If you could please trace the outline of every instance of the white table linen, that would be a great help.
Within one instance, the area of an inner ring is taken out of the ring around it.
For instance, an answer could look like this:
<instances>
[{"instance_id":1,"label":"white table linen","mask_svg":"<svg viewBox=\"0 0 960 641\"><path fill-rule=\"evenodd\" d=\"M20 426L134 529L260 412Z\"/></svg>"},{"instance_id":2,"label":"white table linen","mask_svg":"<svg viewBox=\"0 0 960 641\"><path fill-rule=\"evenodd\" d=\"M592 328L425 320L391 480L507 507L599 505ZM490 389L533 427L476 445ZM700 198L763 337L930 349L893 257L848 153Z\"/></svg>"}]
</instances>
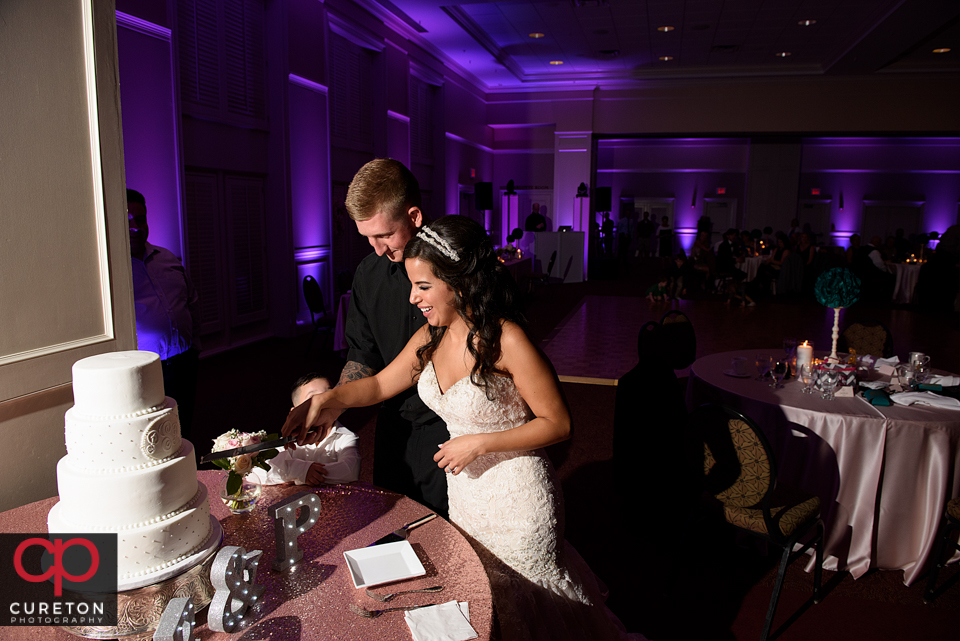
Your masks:
<instances>
[{"instance_id":1,"label":"white table linen","mask_svg":"<svg viewBox=\"0 0 960 641\"><path fill-rule=\"evenodd\" d=\"M759 267L769 257L767 256L758 255L746 257L742 263L737 267L747 275L745 281L750 282L756 278Z\"/></svg>"},{"instance_id":2,"label":"white table linen","mask_svg":"<svg viewBox=\"0 0 960 641\"><path fill-rule=\"evenodd\" d=\"M899 304L907 304L915 302L914 297L915 288L918 281L921 265L917 264L906 264L894 263L888 265L888 270L895 275L895 284L893 296L893 302Z\"/></svg>"},{"instance_id":3,"label":"white table linen","mask_svg":"<svg viewBox=\"0 0 960 641\"><path fill-rule=\"evenodd\" d=\"M723 374L734 356L745 356L752 363L758 350L719 353L699 359L692 365L686 401L691 408L707 402L720 402L739 410L757 422L768 438L778 462L780 479L820 496L826 530L825 567L849 571L856 579L872 567L904 570L904 583L909 585L921 575L931 550L946 501L960 494L960 411L919 405L876 407L860 398L821 399L819 394L801 394L802 385L795 379L786 382L784 388L776 390L752 378L734 378Z\"/></svg>"}]
</instances>

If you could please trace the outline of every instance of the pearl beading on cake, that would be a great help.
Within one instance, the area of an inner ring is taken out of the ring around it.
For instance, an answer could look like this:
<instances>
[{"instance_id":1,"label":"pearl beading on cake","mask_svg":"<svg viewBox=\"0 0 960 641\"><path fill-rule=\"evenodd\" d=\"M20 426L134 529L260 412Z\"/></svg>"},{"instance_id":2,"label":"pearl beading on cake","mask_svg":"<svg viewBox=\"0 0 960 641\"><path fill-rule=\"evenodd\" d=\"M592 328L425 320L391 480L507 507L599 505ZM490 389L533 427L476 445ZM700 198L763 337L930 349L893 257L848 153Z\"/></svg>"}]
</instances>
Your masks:
<instances>
[{"instance_id":1,"label":"pearl beading on cake","mask_svg":"<svg viewBox=\"0 0 960 641\"><path fill-rule=\"evenodd\" d=\"M151 468L162 464L169 461L178 456L183 455L184 446L182 440L180 447L173 454L162 459L158 459L141 464L136 465L107 468L90 468L79 465L75 465L75 462L71 456L71 463L76 469L84 472L103 475L134 471Z\"/></svg>"},{"instance_id":2,"label":"pearl beading on cake","mask_svg":"<svg viewBox=\"0 0 960 641\"><path fill-rule=\"evenodd\" d=\"M151 413L158 412L166 408L166 403L165 401L155 406L129 413L117 415L94 415L90 414L76 413L77 418L86 419L109 420L121 420L140 417Z\"/></svg>"},{"instance_id":3,"label":"pearl beading on cake","mask_svg":"<svg viewBox=\"0 0 960 641\"><path fill-rule=\"evenodd\" d=\"M95 532L102 531L116 532L132 530L162 522L166 520L171 519L184 512L195 507L200 501L202 490L198 489L195 495L184 505L179 508L164 515L133 524L118 526L101 526L83 525L85 531Z\"/></svg>"},{"instance_id":4,"label":"pearl beading on cake","mask_svg":"<svg viewBox=\"0 0 960 641\"><path fill-rule=\"evenodd\" d=\"M206 543L206 537L204 541L197 545L186 553L181 555L175 559L165 562L144 570L123 574L118 578L125 579L130 579L155 573L181 562L199 551Z\"/></svg>"}]
</instances>

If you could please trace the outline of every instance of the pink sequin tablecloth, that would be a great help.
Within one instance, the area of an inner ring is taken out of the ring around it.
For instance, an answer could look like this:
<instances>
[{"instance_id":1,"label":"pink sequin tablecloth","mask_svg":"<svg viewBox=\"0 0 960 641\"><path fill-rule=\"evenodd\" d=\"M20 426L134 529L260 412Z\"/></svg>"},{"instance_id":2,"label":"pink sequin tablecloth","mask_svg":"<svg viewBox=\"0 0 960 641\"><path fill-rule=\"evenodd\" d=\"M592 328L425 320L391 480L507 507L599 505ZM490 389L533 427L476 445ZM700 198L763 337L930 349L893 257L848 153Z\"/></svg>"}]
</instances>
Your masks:
<instances>
[{"instance_id":1,"label":"pink sequin tablecloth","mask_svg":"<svg viewBox=\"0 0 960 641\"><path fill-rule=\"evenodd\" d=\"M700 358L692 365L686 400L691 408L707 402L721 402L749 416L764 430L777 458L780 479L819 495L826 529L825 568L847 570L857 579L871 568L904 570L904 583L908 585L921 576L933 547L937 530L947 500L960 494L960 410L918 406L874 406L857 397L823 400L819 394L803 394L800 381L786 380L782 389L774 389L756 379L753 364L758 353L781 355L780 349L720 353ZM734 356L746 357L751 376L739 379L725 374Z\"/></svg>"},{"instance_id":2,"label":"pink sequin tablecloth","mask_svg":"<svg viewBox=\"0 0 960 641\"><path fill-rule=\"evenodd\" d=\"M426 576L372 588L381 593L440 585L446 590L434 594L424 593L401 596L384 605L354 587L342 553L366 546L394 530L431 512L428 508L406 497L363 483L319 487L265 487L257 507L248 515L232 515L217 497L224 471L200 471L199 478L210 490L211 513L220 521L224 531L223 545L238 545L250 550L263 549L256 582L266 587L262 603L251 614L253 620L230 634L210 632L206 625L206 608L198 614L197 638L206 641L245 639L351 641L366 639L381 641L411 640L411 634L401 612L389 613L373 620L354 615L347 606L352 603L368 609L459 600L469 602L470 620L480 639L490 639L492 619L491 587L478 557L462 533L441 517L411 531L409 540L427 571ZM274 523L266 507L301 491L315 491L321 499L319 523L298 540L305 556L293 573L277 573L270 569L275 557ZM46 532L47 514L58 498L52 498L0 513L0 532ZM0 639L78 639L58 627L0 627Z\"/></svg>"}]
</instances>

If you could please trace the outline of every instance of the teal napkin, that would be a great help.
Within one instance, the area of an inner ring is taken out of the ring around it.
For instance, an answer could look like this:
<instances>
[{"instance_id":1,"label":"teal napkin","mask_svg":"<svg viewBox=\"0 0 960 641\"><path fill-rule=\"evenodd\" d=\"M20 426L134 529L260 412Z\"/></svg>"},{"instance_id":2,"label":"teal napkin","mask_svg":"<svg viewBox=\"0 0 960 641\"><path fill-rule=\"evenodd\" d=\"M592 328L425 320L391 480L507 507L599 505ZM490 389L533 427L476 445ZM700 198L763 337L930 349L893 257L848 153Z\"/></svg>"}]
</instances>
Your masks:
<instances>
[{"instance_id":1,"label":"teal napkin","mask_svg":"<svg viewBox=\"0 0 960 641\"><path fill-rule=\"evenodd\" d=\"M863 394L865 399L867 399L872 405L879 406L891 406L891 401L889 395L883 390L866 389Z\"/></svg>"}]
</instances>

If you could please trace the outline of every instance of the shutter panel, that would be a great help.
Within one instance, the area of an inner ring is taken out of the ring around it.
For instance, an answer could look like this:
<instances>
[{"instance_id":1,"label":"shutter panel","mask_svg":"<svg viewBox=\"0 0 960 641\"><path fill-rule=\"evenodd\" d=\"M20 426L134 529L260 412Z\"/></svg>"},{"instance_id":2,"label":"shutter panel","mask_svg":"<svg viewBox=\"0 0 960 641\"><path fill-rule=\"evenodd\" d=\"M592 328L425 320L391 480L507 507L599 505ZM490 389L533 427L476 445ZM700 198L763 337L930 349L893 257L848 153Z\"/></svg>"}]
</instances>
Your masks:
<instances>
[{"instance_id":1,"label":"shutter panel","mask_svg":"<svg viewBox=\"0 0 960 641\"><path fill-rule=\"evenodd\" d=\"M355 147L372 146L373 142L372 111L372 102L373 54L365 49L336 34L331 34L331 109L330 116L332 136L339 139L341 143Z\"/></svg>"},{"instance_id":2,"label":"shutter panel","mask_svg":"<svg viewBox=\"0 0 960 641\"><path fill-rule=\"evenodd\" d=\"M220 289L221 270L220 231L221 227L217 194L217 180L215 175L187 172L185 176L185 219L187 239L187 265L190 277L198 292L202 323L202 335L221 329L223 320L221 316L222 304Z\"/></svg>"},{"instance_id":3,"label":"shutter panel","mask_svg":"<svg viewBox=\"0 0 960 641\"><path fill-rule=\"evenodd\" d=\"M181 89L181 99L185 102L212 108L220 108L219 49L217 9L216 0L179 0L178 5L178 28Z\"/></svg>"},{"instance_id":4,"label":"shutter panel","mask_svg":"<svg viewBox=\"0 0 960 641\"><path fill-rule=\"evenodd\" d=\"M262 119L265 115L264 42L264 6L257 0L231 0L224 4L224 30L226 57L226 76L227 112Z\"/></svg>"},{"instance_id":5,"label":"shutter panel","mask_svg":"<svg viewBox=\"0 0 960 641\"><path fill-rule=\"evenodd\" d=\"M266 266L264 242L263 180L256 178L225 177L226 212L230 238L231 285L233 296L233 316L235 324L266 318L267 314L266 279Z\"/></svg>"}]
</instances>

